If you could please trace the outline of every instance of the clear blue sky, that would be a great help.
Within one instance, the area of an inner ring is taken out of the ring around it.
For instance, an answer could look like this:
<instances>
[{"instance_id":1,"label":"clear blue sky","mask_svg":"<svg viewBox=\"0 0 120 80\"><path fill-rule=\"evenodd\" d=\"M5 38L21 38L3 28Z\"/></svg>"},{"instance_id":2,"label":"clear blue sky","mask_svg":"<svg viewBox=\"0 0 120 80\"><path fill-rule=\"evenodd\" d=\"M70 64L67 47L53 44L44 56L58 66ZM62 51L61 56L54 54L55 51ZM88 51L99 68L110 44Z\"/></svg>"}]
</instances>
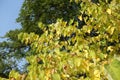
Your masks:
<instances>
[{"instance_id":1,"label":"clear blue sky","mask_svg":"<svg viewBox=\"0 0 120 80\"><path fill-rule=\"evenodd\" d=\"M20 10L21 7L24 0L0 0L0 37L6 35L4 34L10 30L13 30L17 28L20 28L21 27L20 24L16 23L16 18L18 17ZM3 39L0 39L0 43L2 40Z\"/></svg>"}]
</instances>

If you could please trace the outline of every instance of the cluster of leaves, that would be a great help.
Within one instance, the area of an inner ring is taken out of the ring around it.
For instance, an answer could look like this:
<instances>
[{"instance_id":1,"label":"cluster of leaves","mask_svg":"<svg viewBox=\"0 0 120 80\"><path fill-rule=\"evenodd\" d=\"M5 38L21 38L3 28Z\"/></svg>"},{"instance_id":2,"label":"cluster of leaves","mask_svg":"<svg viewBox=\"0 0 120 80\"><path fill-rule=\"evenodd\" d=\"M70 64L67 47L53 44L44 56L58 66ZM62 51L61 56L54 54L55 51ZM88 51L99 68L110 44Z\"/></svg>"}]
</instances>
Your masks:
<instances>
[{"instance_id":1,"label":"cluster of leaves","mask_svg":"<svg viewBox=\"0 0 120 80\"><path fill-rule=\"evenodd\" d=\"M112 60L114 54L119 55L120 49L120 18L119 14L120 10L120 1L118 0L101 0L97 1L83 0L75 0L65 1L61 0L57 1L57 0L53 1L43 0L45 1L35 0L26 0L23 6L24 7L22 11L26 11L24 9L31 11L29 16L33 13L33 17L31 17L26 23L27 19L23 19L26 17L27 18L26 14L24 18L19 19L25 28L26 24L28 27L33 28L32 27L43 32L41 33L43 34L34 32L35 31L28 32L22 31L18 36L18 40L23 44L27 46L29 45L30 49L27 53L27 54L31 54L25 58L29 61L29 65L27 68L28 72L26 77L24 77L24 79L29 80L38 80L36 79L45 80L98 80L106 80L108 79L107 74L105 71L104 65L109 64ZM70 18L68 15L67 17L67 21L63 14L64 13L71 13L65 11L70 11L72 10L68 9L64 11L60 14L59 9L58 12L56 11L59 6L60 11L62 9L64 10L66 6L68 7L69 4L71 6L77 10L77 14L76 15L76 10L74 15L73 16L74 11L70 14ZM16 72L14 71L9 74L10 78L14 77L15 79L20 80L21 80L20 76L22 76ZM38 9L32 8L38 5L42 4L40 9ZM44 11L48 9L48 10L52 10L49 12L54 12L55 9L56 13L51 13ZM27 2L27 5L31 5L31 7L24 6ZM55 18L62 18L63 16L63 19L58 19L54 21ZM38 15L42 10L44 14L39 14L39 17ZM71 5L71 3L73 4L74 3L77 7ZM52 17L48 17L50 13ZM49 20L50 22L53 24L48 24ZM31 23L35 21L35 25ZM49 19L49 18L53 19L53 21L50 20ZM36 26L37 28L33 27L32 25ZM55 3L60 5L52 5L55 4ZM40 19L36 21L37 17L38 18ZM30 9L28 8L32 9L34 10L28 10ZM66 5L65 4L66 2L68 4ZM57 16L60 15L60 17ZM29 20L33 21L31 22Z\"/></svg>"},{"instance_id":2,"label":"cluster of leaves","mask_svg":"<svg viewBox=\"0 0 120 80\"><path fill-rule=\"evenodd\" d=\"M43 0L44 1L40 0L25 0L22 7L18 18L17 17L17 22L19 22L20 23L22 28L20 29L12 30L7 33L6 32L5 38L7 38L7 41L1 42L0 45L0 54L2 55L6 54L6 56L8 56L10 55L9 59L10 58L11 60L14 56L14 61L12 61L12 63L9 62L9 60L5 59L9 57L4 58L1 59L4 59L0 62L5 61L10 64L9 66L10 70L12 69L11 66L15 66L17 65L11 64L14 62L15 62L28 55L31 55L29 54L24 54L30 49L29 45L26 45L20 42L17 37L20 32L22 32L31 33L31 32L35 33L39 35L40 35L44 32L38 27L38 22L41 21L46 24L49 24L53 22L56 22L57 18L65 18L63 19L68 21L71 19L69 18L74 18L76 16L79 9L78 3L77 5L75 2L70 3L69 0L68 1L58 0L60 1L56 0L52 1L45 0L47 1ZM5 67L1 68L1 70L3 69L5 71L9 71L5 68L8 66L4 66ZM7 73L3 73L3 71L1 72L0 73L5 74ZM19 66L17 64L18 68ZM13 68L15 69L17 67ZM22 70L21 68L20 72ZM4 65L4 62L3 63Z\"/></svg>"},{"instance_id":3,"label":"cluster of leaves","mask_svg":"<svg viewBox=\"0 0 120 80\"><path fill-rule=\"evenodd\" d=\"M31 44L31 53L36 54L36 56L31 56L27 58L30 63L30 65L27 70L31 72L27 74L31 76L34 75L35 75L33 78L29 77L27 78L34 79L40 78L42 80L52 79L51 78L50 76L53 74L53 76L57 76L58 79L77 79L82 77L83 78L87 78L92 77L90 78L95 79L100 78L100 76L104 77L103 76L104 73L102 72L103 65L100 65L105 63L100 62L107 57L102 54L103 53L98 53L97 51L90 49L88 41L84 40L83 32L76 28L77 24L72 25L71 24L73 24L73 19L70 24L67 24L68 23L61 20L58 20L57 23L49 25L46 31L46 27L41 23L39 23L39 26L45 31L39 38L39 35L33 33L27 34L29 33L23 33L19 34L18 38L27 45L27 44ZM92 72L94 72L94 74L89 74ZM56 79L57 78L53 79L56 80ZM32 58L33 60L30 59ZM35 66L36 64L36 68ZM100 69L101 71L99 71ZM99 54L96 54L97 53ZM49 72L46 72L47 71ZM43 76L40 76L41 75ZM61 77L62 76L64 77Z\"/></svg>"}]
</instances>

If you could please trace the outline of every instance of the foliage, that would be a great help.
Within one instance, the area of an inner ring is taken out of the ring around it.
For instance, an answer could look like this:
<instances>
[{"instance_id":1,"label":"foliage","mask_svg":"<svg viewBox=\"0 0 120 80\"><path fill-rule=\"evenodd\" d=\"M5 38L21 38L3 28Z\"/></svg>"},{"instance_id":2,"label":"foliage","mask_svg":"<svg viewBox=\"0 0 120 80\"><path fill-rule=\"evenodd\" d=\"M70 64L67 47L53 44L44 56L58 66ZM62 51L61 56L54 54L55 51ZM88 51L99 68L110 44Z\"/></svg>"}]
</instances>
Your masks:
<instances>
[{"instance_id":1,"label":"foliage","mask_svg":"<svg viewBox=\"0 0 120 80\"><path fill-rule=\"evenodd\" d=\"M28 72L24 79L29 80L38 80L36 79L45 80L99 80L106 80L108 79L107 75L105 71L104 65L107 64L111 63L114 54L119 55L120 49L120 18L119 14L120 10L120 1L118 0L105 0L107 1L101 0L97 1L83 0L65 0L67 1L59 0L50 1L46 0L25 0L25 1L21 10L21 13L19 19L18 17L18 22L21 22L23 30L18 36L18 41L19 41L26 46L30 46L30 50L26 53L31 55L25 57L29 63L29 65L27 68ZM21 80L20 77L21 75L14 71L8 76L12 77L11 76L17 79L17 80ZM73 8L72 12L69 7L69 6L70 6L74 7ZM62 9L63 11L60 10Z\"/></svg>"},{"instance_id":2,"label":"foliage","mask_svg":"<svg viewBox=\"0 0 120 80\"><path fill-rule=\"evenodd\" d=\"M120 73L119 74L120 70L120 66L119 68L120 62L120 61L116 60L118 59L113 59L111 64L110 65L106 65L106 67L108 71L113 78L113 80L119 80L120 79L120 75L119 77Z\"/></svg>"},{"instance_id":3,"label":"foliage","mask_svg":"<svg viewBox=\"0 0 120 80\"><path fill-rule=\"evenodd\" d=\"M25 51L27 46L26 46L19 41L18 41L17 37L18 35L21 31L22 30L17 30L17 29L13 31L9 31L6 35L5 37L9 39L8 40L1 42L0 43L0 76L3 77L8 77L9 76L9 72L13 69L19 71L23 71L21 70L20 69L18 63L20 60L26 56L25 52L27 51Z\"/></svg>"}]
</instances>

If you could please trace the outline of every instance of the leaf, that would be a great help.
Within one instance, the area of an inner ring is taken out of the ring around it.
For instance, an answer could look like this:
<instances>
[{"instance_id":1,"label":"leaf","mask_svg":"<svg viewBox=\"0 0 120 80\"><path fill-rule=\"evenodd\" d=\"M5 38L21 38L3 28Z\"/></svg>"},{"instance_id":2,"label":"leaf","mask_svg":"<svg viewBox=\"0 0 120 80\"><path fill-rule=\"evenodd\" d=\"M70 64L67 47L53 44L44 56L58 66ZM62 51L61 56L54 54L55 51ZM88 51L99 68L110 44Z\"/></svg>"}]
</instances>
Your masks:
<instances>
[{"instance_id":1,"label":"leaf","mask_svg":"<svg viewBox=\"0 0 120 80\"><path fill-rule=\"evenodd\" d=\"M82 19L83 21L82 16L78 16L78 19L82 21Z\"/></svg>"},{"instance_id":2,"label":"leaf","mask_svg":"<svg viewBox=\"0 0 120 80\"><path fill-rule=\"evenodd\" d=\"M106 65L106 68L109 73L113 79L114 80L119 80L120 78L120 61L119 61L116 59L115 59L112 61L113 62L108 65Z\"/></svg>"},{"instance_id":3,"label":"leaf","mask_svg":"<svg viewBox=\"0 0 120 80\"><path fill-rule=\"evenodd\" d=\"M96 56L94 51L92 50L90 50L90 55L92 58L96 58L94 57Z\"/></svg>"},{"instance_id":4,"label":"leaf","mask_svg":"<svg viewBox=\"0 0 120 80\"><path fill-rule=\"evenodd\" d=\"M112 14L111 9L107 9L106 13L107 12L109 14L111 14L111 12Z\"/></svg>"},{"instance_id":5,"label":"leaf","mask_svg":"<svg viewBox=\"0 0 120 80\"><path fill-rule=\"evenodd\" d=\"M104 59L104 54L102 53L100 53L99 56L101 59Z\"/></svg>"},{"instance_id":6,"label":"leaf","mask_svg":"<svg viewBox=\"0 0 120 80\"><path fill-rule=\"evenodd\" d=\"M53 74L52 75L52 80L61 80L60 75L57 73Z\"/></svg>"},{"instance_id":7,"label":"leaf","mask_svg":"<svg viewBox=\"0 0 120 80\"><path fill-rule=\"evenodd\" d=\"M74 60L74 64L77 68L78 67L81 65L81 58L76 58L75 56Z\"/></svg>"}]
</instances>

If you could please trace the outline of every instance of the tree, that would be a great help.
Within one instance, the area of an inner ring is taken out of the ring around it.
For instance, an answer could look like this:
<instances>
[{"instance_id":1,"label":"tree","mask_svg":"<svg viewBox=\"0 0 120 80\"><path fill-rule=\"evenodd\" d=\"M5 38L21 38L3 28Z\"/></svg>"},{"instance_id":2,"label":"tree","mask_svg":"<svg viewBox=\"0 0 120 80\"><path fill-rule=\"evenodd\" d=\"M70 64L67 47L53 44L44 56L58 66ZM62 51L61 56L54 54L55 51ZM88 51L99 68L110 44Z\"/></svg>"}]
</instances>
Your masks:
<instances>
[{"instance_id":1,"label":"tree","mask_svg":"<svg viewBox=\"0 0 120 80\"><path fill-rule=\"evenodd\" d=\"M62 18L63 14L64 16L65 14L64 19L65 20L69 21L70 18L75 18L76 14L77 14L77 10L79 10L79 7L76 5L80 5L74 2L70 3L69 1L62 1L64 0L57 1L53 2L55 1L44 1L34 0L36 1L29 0L25 0L21 9L20 15L17 20L17 22L21 23L22 28L20 29L12 30L8 32L5 36L8 40L1 43L0 44L0 45L2 49L2 51L8 55L10 54L12 56L17 56L14 58L18 58L14 60L18 60L26 56L30 55L31 54L26 54L27 51L29 51L30 45L26 45L20 42L17 37L20 32L26 32L28 33L33 32L39 35L40 35L44 32L38 27L38 22L41 21L45 23L45 24L49 24L55 22L57 18ZM48 18L50 19L45 18L45 16L49 16ZM14 65L12 63L9 67L12 69L10 66ZM81 24L84 24L84 22L81 22ZM4 51L3 49L4 47ZM10 58L12 58L11 56ZM5 58L4 60L6 60ZM46 6L47 5L49 6ZM57 14L58 13L60 14Z\"/></svg>"},{"instance_id":2,"label":"tree","mask_svg":"<svg viewBox=\"0 0 120 80\"><path fill-rule=\"evenodd\" d=\"M117 55L119 55L120 47L120 35L119 37L120 31L120 18L119 14L120 8L120 1L118 0L107 0L109 1L100 0L96 2L88 0L65 0L67 1L59 0L50 1L46 0L25 0L25 1L21 10L20 17L16 20L21 23L22 27L22 28L19 34L17 34L18 37L16 41L23 44L25 48L26 47L28 46L28 51L24 53L29 55L25 57L29 63L29 65L27 68L28 72L24 79L29 80L39 79L42 80L75 80L81 79L85 80L87 79L94 80L106 79L110 78L105 75L107 74L105 71L104 65L111 63L114 57L112 56ZM17 72L15 71L11 71L9 76L15 78L19 80L21 75ZM21 48L20 46L18 49Z\"/></svg>"}]
</instances>

